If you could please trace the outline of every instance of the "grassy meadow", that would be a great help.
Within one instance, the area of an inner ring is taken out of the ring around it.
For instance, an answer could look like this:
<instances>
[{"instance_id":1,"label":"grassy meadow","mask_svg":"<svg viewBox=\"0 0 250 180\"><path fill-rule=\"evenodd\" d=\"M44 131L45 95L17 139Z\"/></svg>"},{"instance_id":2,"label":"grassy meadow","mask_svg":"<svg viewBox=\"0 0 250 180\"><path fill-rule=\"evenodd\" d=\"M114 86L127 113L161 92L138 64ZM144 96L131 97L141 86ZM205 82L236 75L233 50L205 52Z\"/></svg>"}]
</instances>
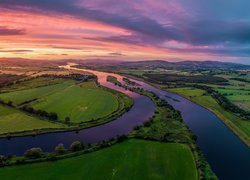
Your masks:
<instances>
[{"instance_id":1,"label":"grassy meadow","mask_svg":"<svg viewBox=\"0 0 250 180\"><path fill-rule=\"evenodd\" d=\"M110 114L118 109L119 103L117 96L110 92L98 87L94 81L86 82L78 84L72 80L65 80L64 82L38 87L12 91L5 93L0 93L0 99L1 99L7 102L12 101L15 106L21 105L25 102L29 101L33 101L28 104L29 105L36 109L44 110L48 112L54 112L58 114L59 120L63 120L67 117L70 117L70 121L74 123L84 122L89 121L93 119L101 118ZM33 81L33 80L29 82L32 84L37 84L37 80Z\"/></svg>"},{"instance_id":2,"label":"grassy meadow","mask_svg":"<svg viewBox=\"0 0 250 180\"><path fill-rule=\"evenodd\" d=\"M95 82L91 81L92 82L84 82L79 85L71 84L64 87L63 90L58 91L46 97L42 98L42 100L38 102L33 104L34 109L40 109L45 110L49 112L55 112L59 115L59 119L63 119L68 116L72 120L70 121L75 123L88 121L106 116L110 114L118 109L119 103L117 97L113 94L98 87Z\"/></svg>"},{"instance_id":3,"label":"grassy meadow","mask_svg":"<svg viewBox=\"0 0 250 180\"><path fill-rule=\"evenodd\" d=\"M19 166L0 168L0 175L1 179L17 179L21 180L32 179L44 180L49 179L118 179L164 179L166 178L171 179L194 180L198 179L195 162L190 148L186 145L182 144L168 143L131 139L122 143L91 153L79 156L52 162L47 162L31 164Z\"/></svg>"},{"instance_id":4,"label":"grassy meadow","mask_svg":"<svg viewBox=\"0 0 250 180\"><path fill-rule=\"evenodd\" d=\"M20 111L16 110L12 108L7 107L0 105L0 134L15 132L25 131L38 129L49 128L60 128L64 127L64 125L50 122L42 120L38 118L31 116L28 115Z\"/></svg>"}]
</instances>

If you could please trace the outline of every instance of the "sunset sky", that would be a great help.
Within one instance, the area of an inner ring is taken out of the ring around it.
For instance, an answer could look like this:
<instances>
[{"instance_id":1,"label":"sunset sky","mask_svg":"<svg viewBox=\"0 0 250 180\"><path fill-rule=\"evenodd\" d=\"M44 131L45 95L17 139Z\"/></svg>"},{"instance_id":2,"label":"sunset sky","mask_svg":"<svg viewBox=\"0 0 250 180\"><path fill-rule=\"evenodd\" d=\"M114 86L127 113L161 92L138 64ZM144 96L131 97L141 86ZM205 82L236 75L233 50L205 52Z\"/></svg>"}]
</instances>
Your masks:
<instances>
[{"instance_id":1,"label":"sunset sky","mask_svg":"<svg viewBox=\"0 0 250 180\"><path fill-rule=\"evenodd\" d=\"M187 60L217 60L244 63L250 64L250 0L0 0L0 57L18 57L34 59L111 59L136 60L159 59L172 61Z\"/></svg>"}]
</instances>

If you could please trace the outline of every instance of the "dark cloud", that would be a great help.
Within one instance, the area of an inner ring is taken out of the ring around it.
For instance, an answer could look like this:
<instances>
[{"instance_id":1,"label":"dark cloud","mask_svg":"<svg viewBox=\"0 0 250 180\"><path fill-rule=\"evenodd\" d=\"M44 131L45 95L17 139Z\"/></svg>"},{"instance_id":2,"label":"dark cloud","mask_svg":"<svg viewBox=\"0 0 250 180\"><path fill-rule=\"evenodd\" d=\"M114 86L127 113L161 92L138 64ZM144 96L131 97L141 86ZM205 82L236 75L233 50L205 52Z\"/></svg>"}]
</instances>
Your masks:
<instances>
[{"instance_id":1,"label":"dark cloud","mask_svg":"<svg viewBox=\"0 0 250 180\"><path fill-rule=\"evenodd\" d=\"M139 36L141 35L122 35L120 36L101 37L90 37L88 38L84 37L83 39L98 41L105 42L110 42L126 44L130 44L141 45L146 42Z\"/></svg>"},{"instance_id":2,"label":"dark cloud","mask_svg":"<svg viewBox=\"0 0 250 180\"><path fill-rule=\"evenodd\" d=\"M90 19L96 21L98 21L115 26L124 28L135 32L140 33L158 38L165 38L169 37L178 38L179 34L176 33L175 27L167 28L162 25L155 20L149 18L144 16L129 17L125 15L119 14L114 15L109 13L97 10L90 9L83 7L79 7L75 5L72 1L60 0L45 0L41 1L25 0L21 0L17 1L13 0L0 0L0 6L3 8L40 13L46 13L47 15L51 15L62 14L74 16L79 18Z\"/></svg>"},{"instance_id":3,"label":"dark cloud","mask_svg":"<svg viewBox=\"0 0 250 180\"><path fill-rule=\"evenodd\" d=\"M188 32L189 36L183 41L193 44L220 44L232 42L233 43L250 43L250 21L236 22L238 21L209 21L203 20L205 21L202 21L191 23L186 26L183 27L186 32Z\"/></svg>"},{"instance_id":4,"label":"dark cloud","mask_svg":"<svg viewBox=\"0 0 250 180\"><path fill-rule=\"evenodd\" d=\"M4 26L0 26L0 36L8 36L17 35L21 35L25 34L25 30L23 29L15 29Z\"/></svg>"},{"instance_id":5,"label":"dark cloud","mask_svg":"<svg viewBox=\"0 0 250 180\"><path fill-rule=\"evenodd\" d=\"M109 55L114 56L126 56L126 55L120 52L112 52L114 53L109 53Z\"/></svg>"},{"instance_id":6,"label":"dark cloud","mask_svg":"<svg viewBox=\"0 0 250 180\"><path fill-rule=\"evenodd\" d=\"M48 45L52 48L59 49L72 50L81 50L83 49L73 46L60 46Z\"/></svg>"},{"instance_id":7,"label":"dark cloud","mask_svg":"<svg viewBox=\"0 0 250 180\"><path fill-rule=\"evenodd\" d=\"M19 49L15 49L13 50L0 50L0 53L4 53L8 52L13 53L22 53L29 52L33 52L33 50Z\"/></svg>"}]
</instances>

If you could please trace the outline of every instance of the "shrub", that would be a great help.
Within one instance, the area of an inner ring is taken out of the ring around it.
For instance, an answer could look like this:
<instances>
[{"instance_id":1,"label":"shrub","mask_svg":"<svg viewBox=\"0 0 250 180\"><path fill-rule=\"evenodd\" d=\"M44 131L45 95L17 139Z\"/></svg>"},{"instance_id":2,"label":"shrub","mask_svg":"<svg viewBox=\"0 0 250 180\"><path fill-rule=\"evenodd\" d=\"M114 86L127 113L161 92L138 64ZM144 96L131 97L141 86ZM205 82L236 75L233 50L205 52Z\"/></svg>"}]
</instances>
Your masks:
<instances>
[{"instance_id":1,"label":"shrub","mask_svg":"<svg viewBox=\"0 0 250 180\"><path fill-rule=\"evenodd\" d=\"M42 157L43 152L41 148L32 148L28 150L27 150L24 155L27 159L28 158L33 159Z\"/></svg>"},{"instance_id":2,"label":"shrub","mask_svg":"<svg viewBox=\"0 0 250 180\"><path fill-rule=\"evenodd\" d=\"M2 155L0 155L0 166L4 166L7 160L7 157L6 157Z\"/></svg>"},{"instance_id":3,"label":"shrub","mask_svg":"<svg viewBox=\"0 0 250 180\"><path fill-rule=\"evenodd\" d=\"M63 144L58 144L55 149L55 153L57 154L61 154L65 153L66 149L65 151L65 148Z\"/></svg>"},{"instance_id":4,"label":"shrub","mask_svg":"<svg viewBox=\"0 0 250 180\"><path fill-rule=\"evenodd\" d=\"M47 157L46 159L50 161L53 161L57 160L57 157L55 153L50 153Z\"/></svg>"},{"instance_id":5,"label":"shrub","mask_svg":"<svg viewBox=\"0 0 250 180\"><path fill-rule=\"evenodd\" d=\"M67 123L67 125L70 121L70 117L66 117L65 119L65 123Z\"/></svg>"},{"instance_id":6,"label":"shrub","mask_svg":"<svg viewBox=\"0 0 250 180\"><path fill-rule=\"evenodd\" d=\"M57 120L58 119L58 115L56 113L52 112L48 114L48 117L52 120Z\"/></svg>"},{"instance_id":7,"label":"shrub","mask_svg":"<svg viewBox=\"0 0 250 180\"><path fill-rule=\"evenodd\" d=\"M78 151L82 149L82 145L81 142L77 141L76 141L72 143L70 147L71 151Z\"/></svg>"},{"instance_id":8,"label":"shrub","mask_svg":"<svg viewBox=\"0 0 250 180\"><path fill-rule=\"evenodd\" d=\"M117 142L121 142L125 141L128 137L126 135L122 135L117 137Z\"/></svg>"},{"instance_id":9,"label":"shrub","mask_svg":"<svg viewBox=\"0 0 250 180\"><path fill-rule=\"evenodd\" d=\"M20 165L21 164L25 164L26 160L23 158L19 159L17 159L15 163L15 164Z\"/></svg>"},{"instance_id":10,"label":"shrub","mask_svg":"<svg viewBox=\"0 0 250 180\"><path fill-rule=\"evenodd\" d=\"M13 106L13 102L11 101L9 101L8 100L7 105L12 107Z\"/></svg>"}]
</instances>

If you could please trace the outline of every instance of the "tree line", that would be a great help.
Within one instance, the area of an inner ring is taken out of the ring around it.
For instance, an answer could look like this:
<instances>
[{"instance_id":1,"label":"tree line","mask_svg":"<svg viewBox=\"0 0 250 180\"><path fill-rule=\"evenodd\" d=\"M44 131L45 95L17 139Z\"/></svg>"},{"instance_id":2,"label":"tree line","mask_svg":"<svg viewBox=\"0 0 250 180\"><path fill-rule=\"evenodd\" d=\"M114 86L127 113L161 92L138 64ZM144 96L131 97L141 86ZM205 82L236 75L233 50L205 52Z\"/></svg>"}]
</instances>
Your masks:
<instances>
[{"instance_id":1,"label":"tree line","mask_svg":"<svg viewBox=\"0 0 250 180\"><path fill-rule=\"evenodd\" d=\"M198 85L196 84L197 85L193 85L193 87L204 90L215 99L218 103L218 104L222 106L225 110L230 111L239 115L245 119L250 121L250 112L249 112L245 110L240 108L228 100L224 95L213 89L211 87Z\"/></svg>"}]
</instances>

